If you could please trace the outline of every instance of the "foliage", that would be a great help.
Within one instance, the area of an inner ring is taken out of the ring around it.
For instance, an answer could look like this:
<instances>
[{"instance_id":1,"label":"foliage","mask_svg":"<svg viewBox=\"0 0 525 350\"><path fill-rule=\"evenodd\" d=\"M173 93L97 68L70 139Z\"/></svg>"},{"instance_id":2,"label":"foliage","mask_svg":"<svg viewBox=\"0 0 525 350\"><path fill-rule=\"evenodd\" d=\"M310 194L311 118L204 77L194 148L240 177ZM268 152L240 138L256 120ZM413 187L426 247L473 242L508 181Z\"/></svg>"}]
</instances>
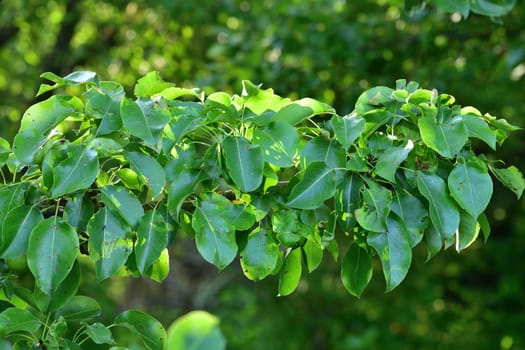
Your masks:
<instances>
[{"instance_id":1,"label":"foliage","mask_svg":"<svg viewBox=\"0 0 525 350\"><path fill-rule=\"evenodd\" d=\"M525 182L516 167L499 167L499 162L475 153L471 143L481 141L494 149L505 141L509 132L518 129L502 119L482 114L474 108L457 106L453 96L419 88L417 83L398 80L395 88L380 86L368 89L357 99L353 113L340 117L332 106L310 98L293 101L245 80L240 96L220 91L208 95L164 81L156 71L139 79L133 90L135 100L127 97L120 83L100 80L94 72L77 71L62 78L49 72L41 75L54 84L43 84L38 93L74 86L73 94L55 95L30 107L24 114L12 147L4 139L1 162L5 184L0 188L1 214L0 256L5 267L2 276L3 299L14 306L1 312L6 338L18 344L42 343L50 347L78 348L85 341L114 344L110 328L119 325L138 335L147 349L163 349L167 333L158 321L139 310L122 311L109 326L94 321L102 309L94 298L77 294L81 273L78 260L88 255L100 281L113 276L147 276L158 282L167 278L169 257L167 249L178 231L195 238L196 248L204 259L222 271L238 257L244 273L249 280L260 280L272 275L280 275L279 295L292 294L301 279L303 260L309 273L317 269L326 252L337 262L341 251L351 245L342 261L341 280L350 293L359 297L372 277L371 259L377 256L382 266L388 292L403 282L411 264L413 248L424 240L430 257L454 243L458 252L473 244L481 229L487 238L489 229L483 212L492 197L491 173L520 198ZM10 261L25 256L34 281L34 290L23 287L9 271Z\"/></svg>"}]
</instances>

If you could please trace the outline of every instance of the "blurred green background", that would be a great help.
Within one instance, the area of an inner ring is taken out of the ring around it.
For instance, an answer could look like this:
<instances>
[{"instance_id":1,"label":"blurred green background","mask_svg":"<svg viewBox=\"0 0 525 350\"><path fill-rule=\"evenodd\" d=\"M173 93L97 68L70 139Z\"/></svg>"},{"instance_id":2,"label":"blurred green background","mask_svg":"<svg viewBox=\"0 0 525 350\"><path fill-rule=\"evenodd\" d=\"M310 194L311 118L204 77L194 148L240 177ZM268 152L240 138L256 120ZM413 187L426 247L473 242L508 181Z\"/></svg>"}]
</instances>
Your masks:
<instances>
[{"instance_id":1,"label":"blurred green background","mask_svg":"<svg viewBox=\"0 0 525 350\"><path fill-rule=\"evenodd\" d=\"M464 21L459 14L446 14L429 5L406 11L402 0L268 0L254 1L224 0L174 1L0 0L0 136L12 141L23 111L34 102L41 72L51 71L61 75L80 69L97 71L103 79L117 81L130 88L140 76L151 70L159 70L164 78L181 86L240 93L242 79L249 79L290 98L312 97L331 104L342 114L350 112L359 93L375 85L393 86L398 78L418 81L422 86L453 94L460 105L470 105L525 127L525 4L519 3L500 23L472 14ZM373 281L360 300L351 297L342 287L337 266L327 257L320 269L303 278L297 291L291 297L277 298L277 278L255 283L245 280L237 263L220 274L197 254L193 242L179 236L172 247L170 278L161 284L143 280L115 279L97 284L88 264L84 268L82 293L95 297L104 305L107 318L117 310L142 307L168 325L178 316L193 309L205 309L219 316L230 349L525 349L525 200L517 201L512 193L496 185L492 204L487 211L493 230L488 243L480 241L459 255L450 248L427 263L425 246L416 247L414 262L405 283L387 295L378 263ZM516 132L497 156L525 170L523 133Z\"/></svg>"}]
</instances>

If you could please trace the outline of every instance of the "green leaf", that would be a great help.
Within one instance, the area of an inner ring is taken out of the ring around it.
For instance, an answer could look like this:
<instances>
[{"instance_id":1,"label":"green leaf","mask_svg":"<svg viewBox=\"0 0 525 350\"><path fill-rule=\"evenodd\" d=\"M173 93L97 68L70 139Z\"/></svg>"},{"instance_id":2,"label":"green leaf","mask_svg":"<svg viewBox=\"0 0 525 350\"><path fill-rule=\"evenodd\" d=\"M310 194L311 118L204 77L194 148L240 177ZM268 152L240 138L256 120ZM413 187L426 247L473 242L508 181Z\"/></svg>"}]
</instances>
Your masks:
<instances>
[{"instance_id":1,"label":"green leaf","mask_svg":"<svg viewBox=\"0 0 525 350\"><path fill-rule=\"evenodd\" d=\"M233 223L235 230L239 231L243 231L248 230L255 224L256 220L257 209L254 207L246 203L233 204L230 208L230 212L228 212L229 221Z\"/></svg>"},{"instance_id":2,"label":"green leaf","mask_svg":"<svg viewBox=\"0 0 525 350\"><path fill-rule=\"evenodd\" d=\"M516 194L517 198L520 199L523 192L525 188L525 181L522 174L519 169L514 166L509 167L504 169L500 169L490 166L489 168L495 177L506 187Z\"/></svg>"},{"instance_id":3,"label":"green leaf","mask_svg":"<svg viewBox=\"0 0 525 350\"><path fill-rule=\"evenodd\" d=\"M440 234L435 227L431 224L425 232L424 237L427 248L428 253L427 257L427 261L436 255L443 247L443 241Z\"/></svg>"},{"instance_id":4,"label":"green leaf","mask_svg":"<svg viewBox=\"0 0 525 350\"><path fill-rule=\"evenodd\" d=\"M156 159L148 155L142 153L134 152L130 152L126 154L126 156L135 171L141 175L151 189L154 198L158 196L162 193L166 182L166 178L165 173L163 168Z\"/></svg>"},{"instance_id":5,"label":"green leaf","mask_svg":"<svg viewBox=\"0 0 525 350\"><path fill-rule=\"evenodd\" d=\"M303 98L287 105L278 111L272 116L271 121L283 122L294 126L311 117L321 114L335 114L335 110L329 105L310 98Z\"/></svg>"},{"instance_id":6,"label":"green leaf","mask_svg":"<svg viewBox=\"0 0 525 350\"><path fill-rule=\"evenodd\" d=\"M471 158L463 161L456 165L449 175L448 180L448 185L452 196L460 206L468 212L472 216L476 218L484 211L490 201L493 190L493 186L491 178L484 162L476 158Z\"/></svg>"},{"instance_id":7,"label":"green leaf","mask_svg":"<svg viewBox=\"0 0 525 350\"><path fill-rule=\"evenodd\" d=\"M0 138L0 168L2 168L5 164L11 152L11 147L8 141L1 137Z\"/></svg>"},{"instance_id":8,"label":"green leaf","mask_svg":"<svg viewBox=\"0 0 525 350\"><path fill-rule=\"evenodd\" d=\"M160 257L162 252L168 243L168 236L167 225L161 212L160 212L155 208L145 213L140 222L136 231L137 236L135 244L135 255L137 267L143 275L151 265Z\"/></svg>"},{"instance_id":9,"label":"green leaf","mask_svg":"<svg viewBox=\"0 0 525 350\"><path fill-rule=\"evenodd\" d=\"M14 307L3 310L0 314L0 338L3 338L10 334L19 332L23 332L35 335L40 328L42 324L40 320L28 310L27 310Z\"/></svg>"},{"instance_id":10,"label":"green leaf","mask_svg":"<svg viewBox=\"0 0 525 350\"><path fill-rule=\"evenodd\" d=\"M487 242L491 232L491 229L490 224L486 215L485 214L481 214L478 218L478 223L480 227L480 229L484 237L485 242Z\"/></svg>"},{"instance_id":11,"label":"green leaf","mask_svg":"<svg viewBox=\"0 0 525 350\"><path fill-rule=\"evenodd\" d=\"M160 322L151 316L143 312L136 310L129 310L123 312L116 317L114 321L115 324L126 328L139 336L147 348L153 350L159 350L163 349L167 338L166 331Z\"/></svg>"},{"instance_id":12,"label":"green leaf","mask_svg":"<svg viewBox=\"0 0 525 350\"><path fill-rule=\"evenodd\" d=\"M335 134L336 139L341 143L347 151L360 134L365 130L365 126L366 122L362 117L355 113L342 117L334 115L330 121Z\"/></svg>"},{"instance_id":13,"label":"green leaf","mask_svg":"<svg viewBox=\"0 0 525 350\"><path fill-rule=\"evenodd\" d=\"M257 228L248 235L246 245L240 250L240 262L244 273L247 278L255 281L263 279L272 273L278 261L279 249L273 240L272 236L263 229Z\"/></svg>"},{"instance_id":14,"label":"green leaf","mask_svg":"<svg viewBox=\"0 0 525 350\"><path fill-rule=\"evenodd\" d=\"M319 266L322 261L323 255L323 249L318 243L313 241L314 240L307 239L305 243L302 248L304 253L307 268L309 273L312 273Z\"/></svg>"},{"instance_id":15,"label":"green leaf","mask_svg":"<svg viewBox=\"0 0 525 350\"><path fill-rule=\"evenodd\" d=\"M131 238L131 227L111 210L103 207L90 219L87 229L90 238L88 242L88 247L91 259L95 262L97 278L102 280L114 275L123 267L132 251L133 245Z\"/></svg>"},{"instance_id":16,"label":"green leaf","mask_svg":"<svg viewBox=\"0 0 525 350\"><path fill-rule=\"evenodd\" d=\"M394 90L388 87L382 86L378 86L369 89L363 92L358 98L355 104L355 111L361 115L366 113L370 111L386 105L390 101L390 97Z\"/></svg>"},{"instance_id":17,"label":"green leaf","mask_svg":"<svg viewBox=\"0 0 525 350\"><path fill-rule=\"evenodd\" d=\"M95 180L99 171L99 163L96 151L83 145L69 145L67 152L67 158L62 161L54 168L53 175L54 180L51 189L51 197L57 198L69 193L88 188Z\"/></svg>"},{"instance_id":18,"label":"green leaf","mask_svg":"<svg viewBox=\"0 0 525 350\"><path fill-rule=\"evenodd\" d=\"M389 190L372 181L367 181L369 188L364 187L362 188L363 202L363 206L360 208L355 210L355 217L360 226L366 230L377 232L386 232L386 222L390 210L389 206L392 201L392 195Z\"/></svg>"},{"instance_id":19,"label":"green leaf","mask_svg":"<svg viewBox=\"0 0 525 350\"><path fill-rule=\"evenodd\" d=\"M5 259L10 258L15 258L27 254L29 237L31 232L35 226L43 220L43 216L37 208L33 206L24 205L12 209L7 214L1 228L0 251L0 256Z\"/></svg>"},{"instance_id":20,"label":"green leaf","mask_svg":"<svg viewBox=\"0 0 525 350\"><path fill-rule=\"evenodd\" d=\"M300 147L299 137L295 128L288 124L283 122L272 122L263 129L255 129L253 135L253 142L261 147L265 160L269 163L279 167L287 167L291 166L298 155Z\"/></svg>"},{"instance_id":21,"label":"green leaf","mask_svg":"<svg viewBox=\"0 0 525 350\"><path fill-rule=\"evenodd\" d=\"M393 183L395 182L395 173L397 169L400 165L408 156L408 155L412 150L414 146L413 142L408 139L404 145L394 146L388 148L383 152L379 156L376 165L375 169L377 174L383 178Z\"/></svg>"},{"instance_id":22,"label":"green leaf","mask_svg":"<svg viewBox=\"0 0 525 350\"><path fill-rule=\"evenodd\" d=\"M67 276L58 286L55 291L48 295L42 292L42 291L36 287L34 293L35 301L40 311L45 312L43 313L53 312L67 303L76 295L80 284L80 265L77 259L74 264L70 272Z\"/></svg>"},{"instance_id":23,"label":"green leaf","mask_svg":"<svg viewBox=\"0 0 525 350\"><path fill-rule=\"evenodd\" d=\"M226 350L226 339L220 329L220 320L215 316L205 311L192 311L180 317L169 326L167 333L166 349L177 349L184 350L188 349L195 350Z\"/></svg>"},{"instance_id":24,"label":"green leaf","mask_svg":"<svg viewBox=\"0 0 525 350\"><path fill-rule=\"evenodd\" d=\"M476 13L482 15L493 17L498 17L503 16L509 13L516 4L516 0L501 0L497 1L493 0L470 0L470 5L471 11Z\"/></svg>"},{"instance_id":25,"label":"green leaf","mask_svg":"<svg viewBox=\"0 0 525 350\"><path fill-rule=\"evenodd\" d=\"M459 226L459 211L451 197L449 196L447 186L443 179L437 175L433 174L428 174L421 172L417 172L417 185L420 192L427 200L429 204L429 208L430 218L434 226L443 240L451 239Z\"/></svg>"},{"instance_id":26,"label":"green leaf","mask_svg":"<svg viewBox=\"0 0 525 350\"><path fill-rule=\"evenodd\" d=\"M74 227L78 233L85 231L88 223L94 212L94 205L91 201L91 198L85 193L78 193L68 200L64 209L64 220Z\"/></svg>"},{"instance_id":27,"label":"green leaf","mask_svg":"<svg viewBox=\"0 0 525 350\"><path fill-rule=\"evenodd\" d=\"M387 220L387 232L368 232L367 243L374 248L378 254L382 264L387 287L386 292L391 291L401 283L405 277L410 267L412 256L412 249L408 238L408 234L402 221L396 214L391 214Z\"/></svg>"},{"instance_id":28,"label":"green leaf","mask_svg":"<svg viewBox=\"0 0 525 350\"><path fill-rule=\"evenodd\" d=\"M91 339L94 343L99 344L117 344L114 340L110 329L103 324L98 322L91 324L86 326L86 333Z\"/></svg>"},{"instance_id":29,"label":"green leaf","mask_svg":"<svg viewBox=\"0 0 525 350\"><path fill-rule=\"evenodd\" d=\"M200 99L200 94L199 96L198 89L187 89L183 88L175 87L172 86L165 89L160 92L155 94L153 97L157 97L159 96L169 100L174 100L180 97L185 96L190 96L195 97Z\"/></svg>"},{"instance_id":30,"label":"green leaf","mask_svg":"<svg viewBox=\"0 0 525 350\"><path fill-rule=\"evenodd\" d=\"M314 162L321 161L331 168L344 168L346 165L346 152L336 140L328 140L321 136L314 138L307 143L301 151L301 164L302 168L307 168L307 166Z\"/></svg>"},{"instance_id":31,"label":"green leaf","mask_svg":"<svg viewBox=\"0 0 525 350\"><path fill-rule=\"evenodd\" d=\"M437 7L446 12L458 12L465 18L467 18L469 14L470 8L470 0L435 0L435 3Z\"/></svg>"},{"instance_id":32,"label":"green leaf","mask_svg":"<svg viewBox=\"0 0 525 350\"><path fill-rule=\"evenodd\" d=\"M373 275L372 260L368 252L355 243L350 246L350 248L343 258L341 265L341 279L344 286L349 293L359 298L369 283Z\"/></svg>"},{"instance_id":33,"label":"green leaf","mask_svg":"<svg viewBox=\"0 0 525 350\"><path fill-rule=\"evenodd\" d=\"M170 176L169 172L167 177L171 176L172 180L168 188L167 203L170 213L174 218L178 218L182 206L187 197L193 192L193 190L199 181L199 171L192 169L180 169Z\"/></svg>"},{"instance_id":34,"label":"green leaf","mask_svg":"<svg viewBox=\"0 0 525 350\"><path fill-rule=\"evenodd\" d=\"M61 316L65 318L68 321L88 321L100 315L101 313L101 308L97 301L90 297L78 295L72 298L68 303L57 310L55 317L57 318Z\"/></svg>"},{"instance_id":35,"label":"green leaf","mask_svg":"<svg viewBox=\"0 0 525 350\"><path fill-rule=\"evenodd\" d=\"M480 226L475 218L470 215L467 211L460 210L460 222L457 234L456 243L456 250L459 252L469 247L477 238L480 230Z\"/></svg>"},{"instance_id":36,"label":"green leaf","mask_svg":"<svg viewBox=\"0 0 525 350\"><path fill-rule=\"evenodd\" d=\"M58 285L64 280L71 270L76 259L79 253L79 242L77 233L72 226L56 217L52 217L39 222L33 229L29 238L27 257L28 266L35 279L36 284L44 293L49 294L56 291Z\"/></svg>"},{"instance_id":37,"label":"green leaf","mask_svg":"<svg viewBox=\"0 0 525 350\"><path fill-rule=\"evenodd\" d=\"M103 81L97 87L93 87L83 94L86 98L86 113L97 119L101 119L95 133L96 136L108 135L122 128L122 120L120 116L120 106L125 94L124 88L119 83L108 81Z\"/></svg>"},{"instance_id":38,"label":"green leaf","mask_svg":"<svg viewBox=\"0 0 525 350\"><path fill-rule=\"evenodd\" d=\"M279 284L279 292L278 296L286 296L294 292L297 287L299 283L302 272L302 255L301 248L299 247L289 251L289 252L286 256L281 269Z\"/></svg>"},{"instance_id":39,"label":"green leaf","mask_svg":"<svg viewBox=\"0 0 525 350\"><path fill-rule=\"evenodd\" d=\"M124 186L105 186L101 188L102 201L110 210L116 213L132 227L136 227L140 219L144 214L144 209L143 209L140 201L130 192Z\"/></svg>"},{"instance_id":40,"label":"green leaf","mask_svg":"<svg viewBox=\"0 0 525 350\"><path fill-rule=\"evenodd\" d=\"M404 189L399 190L394 192L394 197L390 207L391 211L400 217L407 229L411 247L414 247L422 240L424 231L428 225L428 211L420 200Z\"/></svg>"},{"instance_id":41,"label":"green leaf","mask_svg":"<svg viewBox=\"0 0 525 350\"><path fill-rule=\"evenodd\" d=\"M462 148L468 140L468 132L461 116L456 116L440 123L436 122L436 119L432 117L423 117L419 119L418 124L423 142L429 147L444 157L451 158L455 156Z\"/></svg>"},{"instance_id":42,"label":"green leaf","mask_svg":"<svg viewBox=\"0 0 525 350\"><path fill-rule=\"evenodd\" d=\"M483 118L479 116L470 114L466 114L461 116L468 132L468 137L476 138L483 141L488 145L494 150L496 150L496 142L497 140L495 131L491 129L487 122Z\"/></svg>"},{"instance_id":43,"label":"green leaf","mask_svg":"<svg viewBox=\"0 0 525 350\"><path fill-rule=\"evenodd\" d=\"M280 243L287 247L292 247L296 246L301 239L301 235L299 233L299 223L296 211L294 210L289 210L283 209L274 212L271 216L272 226L273 230L276 235L276 237Z\"/></svg>"},{"instance_id":44,"label":"green leaf","mask_svg":"<svg viewBox=\"0 0 525 350\"><path fill-rule=\"evenodd\" d=\"M260 85L258 86L247 80L243 80L242 83L243 89L242 94L242 98L239 104L243 105L257 115L262 114L267 111L277 111L283 106L289 104L290 99L284 98L274 94L273 89L260 89Z\"/></svg>"},{"instance_id":45,"label":"green leaf","mask_svg":"<svg viewBox=\"0 0 525 350\"><path fill-rule=\"evenodd\" d=\"M123 146L115 140L111 138L107 137L96 137L89 142L88 147L94 149L97 153L99 157L110 157L117 154L121 153L123 149Z\"/></svg>"},{"instance_id":46,"label":"green leaf","mask_svg":"<svg viewBox=\"0 0 525 350\"><path fill-rule=\"evenodd\" d=\"M47 141L48 133L67 117L76 111L82 109L82 103L77 97L53 96L48 99L33 105L27 109L22 118L19 132L15 137L13 143L13 151L17 160L26 165L32 163L35 154Z\"/></svg>"},{"instance_id":47,"label":"green leaf","mask_svg":"<svg viewBox=\"0 0 525 350\"><path fill-rule=\"evenodd\" d=\"M336 181L336 175L334 169L328 168L324 162L312 162L306 169L301 180L291 190L288 200L288 205L291 207L301 209L314 209L322 205L324 201L332 197L335 193Z\"/></svg>"},{"instance_id":48,"label":"green leaf","mask_svg":"<svg viewBox=\"0 0 525 350\"><path fill-rule=\"evenodd\" d=\"M229 175L235 184L244 192L250 192L256 189L261 185L263 177L264 161L264 153L259 145L252 144L246 139L241 137L227 136L222 143L224 154L226 168Z\"/></svg>"},{"instance_id":49,"label":"green leaf","mask_svg":"<svg viewBox=\"0 0 525 350\"><path fill-rule=\"evenodd\" d=\"M235 229L233 223L223 214L230 211L231 203L225 198L219 195L214 194L208 199L202 200L200 204L195 210L192 221L192 227L196 233L195 237L197 248L199 252L205 260L215 265L221 270L230 264L236 256L238 249L235 237Z\"/></svg>"},{"instance_id":50,"label":"green leaf","mask_svg":"<svg viewBox=\"0 0 525 350\"><path fill-rule=\"evenodd\" d=\"M360 177L350 173L346 173L341 182L336 188L335 201L335 206L338 220L341 227L346 233L351 233L357 222L354 214L356 209L360 208L360 194L363 183Z\"/></svg>"},{"instance_id":51,"label":"green leaf","mask_svg":"<svg viewBox=\"0 0 525 350\"><path fill-rule=\"evenodd\" d=\"M138 103L125 98L124 98L121 103L120 113L124 126L129 132L132 135L137 137L142 140L148 145L156 149L160 140L162 130L169 121L171 117L167 114L160 112L152 108L153 101L143 102L142 107Z\"/></svg>"},{"instance_id":52,"label":"green leaf","mask_svg":"<svg viewBox=\"0 0 525 350\"><path fill-rule=\"evenodd\" d=\"M159 72L153 71L148 73L143 77L138 80L135 86L134 91L134 95L138 97L151 97L151 96L159 93L164 90L174 86L174 84L166 82L161 78Z\"/></svg>"},{"instance_id":53,"label":"green leaf","mask_svg":"<svg viewBox=\"0 0 525 350\"><path fill-rule=\"evenodd\" d=\"M45 84L41 84L41 85L36 96L39 96L45 93L56 89L63 86L75 86L88 83L93 83L97 84L99 81L96 73L88 71L77 71L73 72L62 78L51 72L46 72L40 75L40 77L47 79L55 83L56 84L51 85Z\"/></svg>"},{"instance_id":54,"label":"green leaf","mask_svg":"<svg viewBox=\"0 0 525 350\"><path fill-rule=\"evenodd\" d=\"M159 258L153 263L145 273L146 276L159 283L163 281L168 277L170 268L169 253L168 249L166 248L162 250Z\"/></svg>"}]
</instances>

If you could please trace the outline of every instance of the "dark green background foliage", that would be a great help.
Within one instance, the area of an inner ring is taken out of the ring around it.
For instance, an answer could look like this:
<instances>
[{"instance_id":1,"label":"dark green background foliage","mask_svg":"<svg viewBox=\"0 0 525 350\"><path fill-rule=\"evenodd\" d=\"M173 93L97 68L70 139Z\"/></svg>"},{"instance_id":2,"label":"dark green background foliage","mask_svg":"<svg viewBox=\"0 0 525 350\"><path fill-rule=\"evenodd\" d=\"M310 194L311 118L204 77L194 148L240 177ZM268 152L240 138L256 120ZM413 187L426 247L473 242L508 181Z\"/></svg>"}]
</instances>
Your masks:
<instances>
[{"instance_id":1,"label":"dark green background foliage","mask_svg":"<svg viewBox=\"0 0 525 350\"><path fill-rule=\"evenodd\" d=\"M339 113L351 112L360 93L370 87L380 85L393 86L398 78L418 81L424 86L453 94L460 105L471 105L523 127L525 78L525 7L520 3L498 20L471 13L466 21L457 14L446 13L431 5L406 9L403 1L349 1L333 0L311 1L201 1L197 3L182 1L74 1L5 0L0 2L0 135L11 142L24 109L35 103L40 73L50 70L62 76L80 68L98 72L103 79L119 81L130 92L137 78L152 70L160 71L164 79L185 87L200 87L208 92L223 90L238 93L245 78L293 98L312 97L333 105ZM349 295L340 282L339 269L327 255L317 271L304 277L293 295L275 299L277 278L271 278L255 283L246 280L237 264L219 273L196 253L193 242L181 238L171 247L171 277L160 285L150 281L115 279L96 284L94 271L84 271L80 292L98 299L109 319L125 308L144 308L167 325L177 316L200 307L219 315L230 348L341 349L397 348L410 349L524 349L525 304L521 293L525 287L525 274L521 266L525 242L524 201L516 202L513 194L495 183L493 199L486 213L493 229L487 244L479 240L459 255L451 248L425 263L427 253L423 245L415 249L412 268L402 285L386 295L379 260L374 261L375 276L359 301ZM523 148L519 133L507 141L497 157L524 169ZM482 143L476 144L480 153L490 153L490 148ZM17 272L23 279L25 268L22 262Z\"/></svg>"}]
</instances>

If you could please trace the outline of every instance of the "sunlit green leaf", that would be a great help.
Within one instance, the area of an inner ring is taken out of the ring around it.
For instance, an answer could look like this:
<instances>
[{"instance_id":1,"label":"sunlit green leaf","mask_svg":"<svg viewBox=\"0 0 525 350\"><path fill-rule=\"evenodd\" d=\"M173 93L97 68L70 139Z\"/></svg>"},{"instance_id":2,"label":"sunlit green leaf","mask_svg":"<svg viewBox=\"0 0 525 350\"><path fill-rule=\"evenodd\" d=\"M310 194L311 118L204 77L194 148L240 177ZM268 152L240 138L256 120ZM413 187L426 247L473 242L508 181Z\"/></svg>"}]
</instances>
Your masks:
<instances>
[{"instance_id":1,"label":"sunlit green leaf","mask_svg":"<svg viewBox=\"0 0 525 350\"><path fill-rule=\"evenodd\" d=\"M448 185L452 196L460 206L468 212L472 216L476 218L484 211L488 204L492 195L493 189L492 181L485 164L480 160L476 158L472 158L461 162L455 166L449 175L448 180Z\"/></svg>"},{"instance_id":2,"label":"sunlit green leaf","mask_svg":"<svg viewBox=\"0 0 525 350\"><path fill-rule=\"evenodd\" d=\"M137 267L142 274L160 257L162 252L167 245L168 241L168 233L166 223L161 212L160 212L155 208L145 213L145 214L140 221L136 232L137 236L134 249Z\"/></svg>"},{"instance_id":3,"label":"sunlit green leaf","mask_svg":"<svg viewBox=\"0 0 525 350\"><path fill-rule=\"evenodd\" d=\"M434 117L426 117L420 118L418 123L423 141L426 145L444 157L448 158L452 158L460 151L467 141L468 137L468 131L460 115L438 123Z\"/></svg>"},{"instance_id":4,"label":"sunlit green leaf","mask_svg":"<svg viewBox=\"0 0 525 350\"><path fill-rule=\"evenodd\" d=\"M159 72L153 71L148 73L144 76L138 80L134 88L134 95L138 97L149 97L158 93L166 89L174 86L174 84L166 82L161 78Z\"/></svg>"},{"instance_id":5,"label":"sunlit green leaf","mask_svg":"<svg viewBox=\"0 0 525 350\"><path fill-rule=\"evenodd\" d=\"M300 123L305 120L319 114L334 114L335 110L329 105L310 98L303 98L287 105L274 114L270 121L284 122L293 126Z\"/></svg>"},{"instance_id":6,"label":"sunlit green leaf","mask_svg":"<svg viewBox=\"0 0 525 350\"><path fill-rule=\"evenodd\" d=\"M309 273L313 272L320 265L322 261L323 255L323 250L321 246L316 242L312 240L307 239L305 243L302 248L303 248L304 255L307 268Z\"/></svg>"},{"instance_id":7,"label":"sunlit green leaf","mask_svg":"<svg viewBox=\"0 0 525 350\"><path fill-rule=\"evenodd\" d=\"M463 210L460 210L460 222L457 235L456 249L458 252L463 250L469 247L477 238L480 230L480 226L474 217L473 217L467 212Z\"/></svg>"},{"instance_id":8,"label":"sunlit green leaf","mask_svg":"<svg viewBox=\"0 0 525 350\"><path fill-rule=\"evenodd\" d=\"M302 272L302 255L301 248L295 248L290 251L286 256L281 269L279 284L279 296L285 296L290 294L294 292L298 285Z\"/></svg>"},{"instance_id":9,"label":"sunlit green leaf","mask_svg":"<svg viewBox=\"0 0 525 350\"><path fill-rule=\"evenodd\" d=\"M169 326L167 333L167 345L166 349L178 349L183 350L187 349L196 350L226 350L226 339L219 328L220 320L215 316L204 311L192 311L179 318Z\"/></svg>"}]
</instances>

